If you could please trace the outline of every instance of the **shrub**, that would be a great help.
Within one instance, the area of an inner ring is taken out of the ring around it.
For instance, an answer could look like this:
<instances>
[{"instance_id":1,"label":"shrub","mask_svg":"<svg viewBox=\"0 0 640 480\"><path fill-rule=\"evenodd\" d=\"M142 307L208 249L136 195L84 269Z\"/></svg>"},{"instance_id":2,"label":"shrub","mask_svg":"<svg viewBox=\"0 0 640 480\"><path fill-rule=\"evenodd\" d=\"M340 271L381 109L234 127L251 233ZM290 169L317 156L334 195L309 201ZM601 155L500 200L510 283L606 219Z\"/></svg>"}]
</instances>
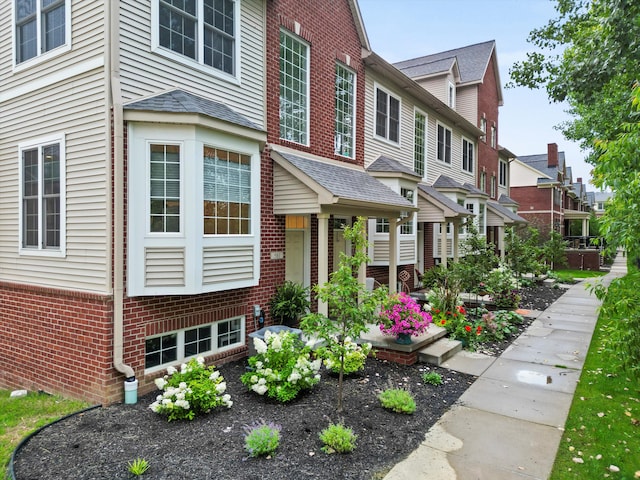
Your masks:
<instances>
[{"instance_id":1,"label":"shrub","mask_svg":"<svg viewBox=\"0 0 640 480\"><path fill-rule=\"evenodd\" d=\"M322 359L311 360L310 348L302 344L295 334L285 331L274 333L266 330L264 340L254 337L254 344L257 354L247 359L251 370L241 376L241 382L251 390L261 395L265 394L282 402L290 401L298 395L300 391L313 387L320 379L319 371Z\"/></svg>"},{"instance_id":2,"label":"shrub","mask_svg":"<svg viewBox=\"0 0 640 480\"><path fill-rule=\"evenodd\" d=\"M291 326L297 321L298 317L304 314L308 311L310 306L309 295L309 289L298 283L286 280L284 284L277 286L274 295L269 299L270 312L273 318L277 320L280 324Z\"/></svg>"},{"instance_id":3,"label":"shrub","mask_svg":"<svg viewBox=\"0 0 640 480\"><path fill-rule=\"evenodd\" d=\"M343 374L347 375L358 372L363 370L368 356L372 349L371 343L356 344L350 337L346 337L344 341L344 357ZM319 357L323 358L323 363L328 370L335 374L340 372L341 361L339 352L335 353L330 347L338 344L337 340L331 343L329 347L323 347L318 349L317 353Z\"/></svg>"},{"instance_id":4,"label":"shrub","mask_svg":"<svg viewBox=\"0 0 640 480\"><path fill-rule=\"evenodd\" d=\"M255 422L251 425L247 425L243 428L245 432L245 449L251 457L255 457L272 454L278 448L280 439L281 426L273 423L266 423L262 420L259 422Z\"/></svg>"},{"instance_id":5,"label":"shrub","mask_svg":"<svg viewBox=\"0 0 640 480\"><path fill-rule=\"evenodd\" d=\"M403 292L396 295L391 296L380 316L380 323L379 328L383 334L396 336L402 334L417 336L425 332L432 321L431 315L423 310L419 304L411 297Z\"/></svg>"},{"instance_id":6,"label":"shrub","mask_svg":"<svg viewBox=\"0 0 640 480\"><path fill-rule=\"evenodd\" d=\"M167 415L168 421L179 419L187 419L191 420L197 415L208 413L215 408L221 406L231 407L233 403L229 395L224 393L226 389L226 383L220 373L212 367L206 367L202 356L181 365L179 372L173 367L169 367L165 376L155 380L156 386L163 391L149 407L156 413Z\"/></svg>"},{"instance_id":7,"label":"shrub","mask_svg":"<svg viewBox=\"0 0 640 480\"><path fill-rule=\"evenodd\" d=\"M319 436L324 445L322 449L324 452L329 454L337 452L338 453L348 453L354 450L356 445L357 436L352 429L340 424L330 424L329 426L320 432Z\"/></svg>"},{"instance_id":8,"label":"shrub","mask_svg":"<svg viewBox=\"0 0 640 480\"><path fill-rule=\"evenodd\" d=\"M436 386L440 385L444 382L443 381L442 375L437 372L425 372L422 376L423 381L428 384Z\"/></svg>"},{"instance_id":9,"label":"shrub","mask_svg":"<svg viewBox=\"0 0 640 480\"><path fill-rule=\"evenodd\" d=\"M413 414L416 409L415 401L412 396L407 390L399 389L387 389L381 393L378 397L383 407L398 413L409 414Z\"/></svg>"},{"instance_id":10,"label":"shrub","mask_svg":"<svg viewBox=\"0 0 640 480\"><path fill-rule=\"evenodd\" d=\"M516 280L511 269L507 265L502 265L490 273L487 283L491 297L497 308L516 308L519 304L521 297L518 289Z\"/></svg>"},{"instance_id":11,"label":"shrub","mask_svg":"<svg viewBox=\"0 0 640 480\"><path fill-rule=\"evenodd\" d=\"M523 317L515 312L511 311L497 311L495 312L488 312L482 315L481 323L484 328L484 336L483 340L502 340L510 336L517 331L516 325L523 322Z\"/></svg>"}]
</instances>

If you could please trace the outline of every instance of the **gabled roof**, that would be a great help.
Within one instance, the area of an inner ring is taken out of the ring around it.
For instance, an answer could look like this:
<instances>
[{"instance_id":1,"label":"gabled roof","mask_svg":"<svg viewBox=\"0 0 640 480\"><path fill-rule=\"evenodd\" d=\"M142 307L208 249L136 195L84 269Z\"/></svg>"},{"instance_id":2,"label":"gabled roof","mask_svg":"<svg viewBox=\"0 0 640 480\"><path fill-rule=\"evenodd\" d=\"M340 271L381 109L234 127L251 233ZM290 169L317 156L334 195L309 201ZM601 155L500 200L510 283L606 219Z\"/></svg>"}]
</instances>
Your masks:
<instances>
[{"instance_id":1,"label":"gabled roof","mask_svg":"<svg viewBox=\"0 0 640 480\"><path fill-rule=\"evenodd\" d=\"M463 188L467 190L472 196L480 196L489 197L489 195L470 183L463 183Z\"/></svg>"},{"instance_id":2,"label":"gabled roof","mask_svg":"<svg viewBox=\"0 0 640 480\"><path fill-rule=\"evenodd\" d=\"M406 75L411 78L415 79L427 77L435 75L445 74L452 70L456 73L459 78L459 70L457 67L457 61L455 56L436 60L430 62L408 66L403 68L396 64L394 65L402 71Z\"/></svg>"},{"instance_id":3,"label":"gabled roof","mask_svg":"<svg viewBox=\"0 0 640 480\"><path fill-rule=\"evenodd\" d=\"M485 42L437 53L399 62L393 64L399 69L412 78L427 76L435 74L436 62L444 70L448 62L441 62L454 57L456 58L460 76L461 85L477 84L482 82L496 47L495 40ZM502 93L497 58L494 67L494 71L498 88L499 104L503 103Z\"/></svg>"},{"instance_id":4,"label":"gabled roof","mask_svg":"<svg viewBox=\"0 0 640 480\"><path fill-rule=\"evenodd\" d=\"M465 208L438 191L433 187L420 183L418 187L419 192L423 192L423 197L427 197L431 201L437 205L446 212L448 213L447 218L454 217L466 217L474 215L470 211Z\"/></svg>"},{"instance_id":5,"label":"gabled roof","mask_svg":"<svg viewBox=\"0 0 640 480\"><path fill-rule=\"evenodd\" d=\"M396 160L383 156L379 156L366 170L368 172L393 173L398 174L408 175L412 177L423 178L418 173Z\"/></svg>"},{"instance_id":6,"label":"gabled roof","mask_svg":"<svg viewBox=\"0 0 640 480\"><path fill-rule=\"evenodd\" d=\"M498 215L503 219L505 224L521 224L528 223L527 220L515 213L505 206L497 202L489 200L491 201L487 201L487 208L492 211Z\"/></svg>"},{"instance_id":7,"label":"gabled roof","mask_svg":"<svg viewBox=\"0 0 640 480\"><path fill-rule=\"evenodd\" d=\"M242 115L236 112L229 107L221 103L201 97L180 89L176 89L142 99L133 101L124 105L124 110L175 113L200 114L216 120L219 120L254 130L264 131Z\"/></svg>"},{"instance_id":8,"label":"gabled roof","mask_svg":"<svg viewBox=\"0 0 640 480\"><path fill-rule=\"evenodd\" d=\"M357 207L369 210L376 209L382 211L413 211L417 210L412 203L396 192L364 171L361 167L354 166L326 159L317 159L303 156L274 148L271 153L273 160L292 174L301 182L318 195L319 206L329 207L342 205L353 207L355 215Z\"/></svg>"},{"instance_id":9,"label":"gabled roof","mask_svg":"<svg viewBox=\"0 0 640 480\"><path fill-rule=\"evenodd\" d=\"M548 167L548 154L542 154L523 156L516 157L518 160L523 163L536 170L553 181L557 181L558 173L564 172L565 160L565 152L558 152L558 165L553 167Z\"/></svg>"},{"instance_id":10,"label":"gabled roof","mask_svg":"<svg viewBox=\"0 0 640 480\"><path fill-rule=\"evenodd\" d=\"M515 206L519 206L519 203L508 196L504 194L501 194L498 200L499 203L503 205Z\"/></svg>"},{"instance_id":11,"label":"gabled roof","mask_svg":"<svg viewBox=\"0 0 640 480\"><path fill-rule=\"evenodd\" d=\"M440 175L432 185L437 189L463 189L463 185L458 182L452 178L448 176L444 175Z\"/></svg>"}]
</instances>

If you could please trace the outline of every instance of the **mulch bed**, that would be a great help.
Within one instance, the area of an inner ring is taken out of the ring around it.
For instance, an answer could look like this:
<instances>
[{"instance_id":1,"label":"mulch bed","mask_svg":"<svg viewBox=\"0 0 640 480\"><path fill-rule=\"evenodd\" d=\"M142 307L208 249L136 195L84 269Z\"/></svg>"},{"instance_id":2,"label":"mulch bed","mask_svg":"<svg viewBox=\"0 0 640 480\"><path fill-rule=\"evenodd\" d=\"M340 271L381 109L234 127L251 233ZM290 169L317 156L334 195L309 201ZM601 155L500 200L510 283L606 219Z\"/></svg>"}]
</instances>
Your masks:
<instances>
[{"instance_id":1,"label":"mulch bed","mask_svg":"<svg viewBox=\"0 0 640 480\"><path fill-rule=\"evenodd\" d=\"M70 479L112 480L133 478L126 465L140 456L152 465L142 478L149 480L169 479L202 480L260 479L264 480L343 479L381 479L386 472L418 446L431 426L438 420L474 381L476 377L438 367L423 365L405 366L369 358L364 372L345 380L343 413L336 412L338 378L323 371L321 382L312 390L284 405L248 391L238 380L245 369L245 361L222 365L219 369L225 379L234 404L231 409L218 410L196 420L167 422L148 408L157 393L141 397L136 405L117 404L84 412L67 418L46 428L36 435L17 452L14 470L17 480ZM260 420L281 425L281 444L272 458L251 458L244 449L243 426ZM344 423L358 435L356 450L349 454L325 454L317 434L331 423ZM412 415L395 414L382 408L377 399L378 393L390 387L409 389L416 399L417 411ZM544 310L565 291L546 286L523 289L522 309ZM426 385L421 376L429 370L443 375L444 384L439 386ZM482 349L497 355L513 341L515 336L507 341Z\"/></svg>"}]
</instances>

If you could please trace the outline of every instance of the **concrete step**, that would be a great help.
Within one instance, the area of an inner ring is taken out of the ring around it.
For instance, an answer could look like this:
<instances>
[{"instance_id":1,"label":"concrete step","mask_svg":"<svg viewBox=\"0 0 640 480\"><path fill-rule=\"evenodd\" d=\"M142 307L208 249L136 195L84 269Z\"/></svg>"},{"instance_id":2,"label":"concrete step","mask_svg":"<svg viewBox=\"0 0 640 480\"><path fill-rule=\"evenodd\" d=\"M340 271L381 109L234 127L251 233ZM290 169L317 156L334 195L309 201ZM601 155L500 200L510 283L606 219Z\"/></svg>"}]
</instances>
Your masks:
<instances>
[{"instance_id":1,"label":"concrete step","mask_svg":"<svg viewBox=\"0 0 640 480\"><path fill-rule=\"evenodd\" d=\"M427 363L439 366L454 355L462 350L462 343L457 340L452 340L447 337L439 339L418 351L418 361L420 362Z\"/></svg>"}]
</instances>

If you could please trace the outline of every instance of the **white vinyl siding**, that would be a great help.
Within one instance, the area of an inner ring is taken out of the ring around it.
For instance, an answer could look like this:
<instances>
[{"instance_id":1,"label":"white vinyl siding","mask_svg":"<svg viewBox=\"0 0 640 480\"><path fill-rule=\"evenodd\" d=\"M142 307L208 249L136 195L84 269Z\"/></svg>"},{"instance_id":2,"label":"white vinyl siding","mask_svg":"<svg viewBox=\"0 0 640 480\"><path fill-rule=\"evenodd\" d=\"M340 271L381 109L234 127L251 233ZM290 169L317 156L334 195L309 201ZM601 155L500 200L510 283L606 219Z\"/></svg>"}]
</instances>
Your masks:
<instances>
[{"instance_id":1,"label":"white vinyl siding","mask_svg":"<svg viewBox=\"0 0 640 480\"><path fill-rule=\"evenodd\" d=\"M229 75L207 66L202 66L194 62L179 61L165 54L169 52L165 48L163 54L152 50L152 15L151 2L142 2L135 0L120 0L121 29L120 34L120 74L122 85L122 94L125 102L175 88L179 88L205 98L213 99L228 106L251 121L259 127L265 127L264 68L264 46L265 42L264 25L264 6L261 0L243 0L239 2L239 31L236 41L238 51L235 76Z\"/></svg>"},{"instance_id":2,"label":"white vinyl siding","mask_svg":"<svg viewBox=\"0 0 640 480\"><path fill-rule=\"evenodd\" d=\"M401 162L410 169L414 169L415 128L400 128L400 144L392 143L375 135L375 90L379 86L401 100L401 124L414 127L416 110L424 111L426 116L426 152L424 181L431 184L442 174L449 176L459 182L469 182L475 184L474 175L462 170L462 131L456 128L452 129L452 165L436 161L436 134L437 124L441 122L446 123L442 117L433 111L416 102L413 96L408 95L400 89L394 89L391 85L384 83L384 79L368 70L365 77L365 150L365 166L371 165L379 156L383 155Z\"/></svg>"},{"instance_id":3,"label":"white vinyl siding","mask_svg":"<svg viewBox=\"0 0 640 480\"><path fill-rule=\"evenodd\" d=\"M2 80L9 87L0 91L0 170L2 174L2 193L0 197L0 222L3 226L0 238L0 279L11 282L107 294L110 288L107 271L111 253L110 248L109 208L111 195L108 155L109 121L110 116L104 92L104 74L99 64L92 64L90 36L77 35L72 56L59 57L61 65L49 65L51 74L44 77L40 64L11 75L10 62L0 54L0 60L8 70L0 68L0 75L10 74ZM33 139L57 136L64 132L65 148L65 222L61 227L66 229L64 256L46 256L20 255L19 224L19 154L18 145ZM81 23L102 39L104 35L99 21ZM77 10L87 12L87 2L77 2ZM4 40L10 37L11 30L0 30L0 37ZM5 6L10 7L10 2L1 2L0 7L0 20ZM21 79L20 85L14 83L14 79ZM79 65L72 64L75 57Z\"/></svg>"},{"instance_id":4,"label":"white vinyl siding","mask_svg":"<svg viewBox=\"0 0 640 480\"><path fill-rule=\"evenodd\" d=\"M259 277L260 225L260 162L259 145L255 142L222 132L190 126L167 126L133 123L129 125L128 244L128 282L127 293L131 296L173 294L195 294L257 285ZM179 197L180 208L172 211L180 213L179 228L165 231L150 228L149 220L152 206L149 202L150 149L152 145L176 145L180 147L180 192ZM246 197L250 203L243 219L234 216L233 204L238 204L238 212L243 211L236 201ZM242 161L235 170L228 168L236 154ZM212 170L212 157L224 163ZM235 201L217 205L213 204L224 198ZM251 170L243 173L237 169L247 165Z\"/></svg>"}]
</instances>

